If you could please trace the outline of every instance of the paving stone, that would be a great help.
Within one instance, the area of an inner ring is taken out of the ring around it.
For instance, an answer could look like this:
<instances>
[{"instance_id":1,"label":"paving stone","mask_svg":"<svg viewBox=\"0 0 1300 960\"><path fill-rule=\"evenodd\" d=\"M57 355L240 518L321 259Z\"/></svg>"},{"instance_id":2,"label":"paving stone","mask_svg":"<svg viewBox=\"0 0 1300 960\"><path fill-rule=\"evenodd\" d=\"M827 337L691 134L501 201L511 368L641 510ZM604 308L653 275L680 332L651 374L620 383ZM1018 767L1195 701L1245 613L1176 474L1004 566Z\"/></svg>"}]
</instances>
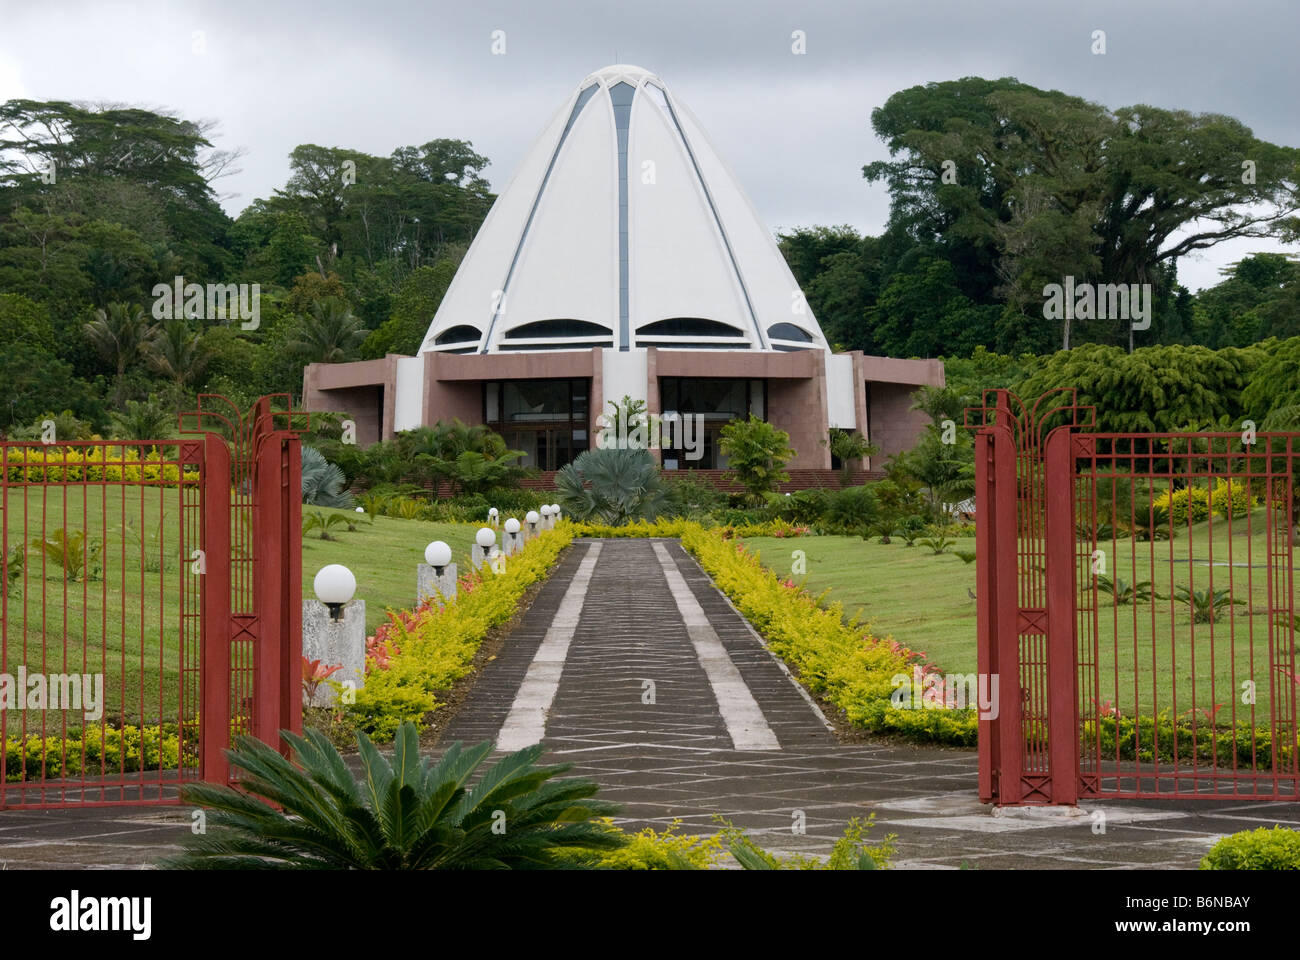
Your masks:
<instances>
[{"instance_id":1,"label":"paving stone","mask_svg":"<svg viewBox=\"0 0 1300 960\"><path fill-rule=\"evenodd\" d=\"M813 704L727 599L676 541L659 541L775 735L779 750L737 750L654 548L655 540L603 540L544 728L545 762L573 764L569 775L591 778L602 786L601 796L624 805L618 820L630 829L681 822L680 832L713 833L720 813L774 852L825 856L850 817L877 816L869 842L897 834L897 867L914 869L1090 869L1193 868L1217 836L1276 823L1300 827L1300 804L1208 798L1089 802L1076 820L994 815L975 795L977 763L974 751L891 743L840 745ZM186 809L152 807L0 812L0 868L147 866L174 849L190 822ZM440 744L495 740L591 542L577 541L536 597L445 731ZM1106 833L1094 834L1092 813L1106 812ZM804 811L804 834L792 833L794 810ZM654 703L643 702L646 679L654 682Z\"/></svg>"}]
</instances>

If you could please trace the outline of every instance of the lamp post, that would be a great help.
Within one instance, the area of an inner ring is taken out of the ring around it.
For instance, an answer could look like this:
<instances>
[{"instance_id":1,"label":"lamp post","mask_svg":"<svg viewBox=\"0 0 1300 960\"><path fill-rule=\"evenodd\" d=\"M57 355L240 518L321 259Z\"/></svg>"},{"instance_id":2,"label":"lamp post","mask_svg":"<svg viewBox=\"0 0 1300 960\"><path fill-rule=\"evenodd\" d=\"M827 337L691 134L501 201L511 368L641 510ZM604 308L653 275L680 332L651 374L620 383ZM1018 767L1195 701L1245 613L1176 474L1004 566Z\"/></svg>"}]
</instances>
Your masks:
<instances>
[{"instance_id":1,"label":"lamp post","mask_svg":"<svg viewBox=\"0 0 1300 960\"><path fill-rule=\"evenodd\" d=\"M354 575L345 565L331 564L322 568L313 579L313 588L319 602L308 599L302 601L303 624L302 637L302 654L309 661L318 661L322 667L341 666L330 678L351 691L359 690L364 681L365 643L365 600L354 599L357 583ZM332 706L337 702L338 694L332 686L321 682L316 689L311 706Z\"/></svg>"},{"instance_id":2,"label":"lamp post","mask_svg":"<svg viewBox=\"0 0 1300 960\"><path fill-rule=\"evenodd\" d=\"M545 504L540 507L541 525L541 529L550 529L552 512L550 504Z\"/></svg>"},{"instance_id":3,"label":"lamp post","mask_svg":"<svg viewBox=\"0 0 1300 960\"><path fill-rule=\"evenodd\" d=\"M558 521L561 517L561 509L560 504L556 503L551 505L552 509L552 514L555 521Z\"/></svg>"},{"instance_id":4,"label":"lamp post","mask_svg":"<svg viewBox=\"0 0 1300 960\"><path fill-rule=\"evenodd\" d=\"M488 523L492 528L496 528L498 525L498 521L499 513L497 508L493 507L488 510Z\"/></svg>"},{"instance_id":5,"label":"lamp post","mask_svg":"<svg viewBox=\"0 0 1300 960\"><path fill-rule=\"evenodd\" d=\"M478 549L472 551L472 563L475 570L479 569L491 560L491 553L496 544L496 533L492 528L484 527L477 531L475 539Z\"/></svg>"},{"instance_id":6,"label":"lamp post","mask_svg":"<svg viewBox=\"0 0 1300 960\"><path fill-rule=\"evenodd\" d=\"M428 544L424 551L425 563L417 565L417 604L440 595L447 600L455 596L457 587L457 569L455 564L451 563L452 551L449 545L442 541L435 541Z\"/></svg>"},{"instance_id":7,"label":"lamp post","mask_svg":"<svg viewBox=\"0 0 1300 960\"><path fill-rule=\"evenodd\" d=\"M509 539L505 541L506 545L505 552L506 556L512 555L518 551L520 547L519 531L521 526L519 520L513 517L506 520L504 524L504 529Z\"/></svg>"},{"instance_id":8,"label":"lamp post","mask_svg":"<svg viewBox=\"0 0 1300 960\"><path fill-rule=\"evenodd\" d=\"M530 539L537 534L540 517L538 511L527 511L525 519L528 525L528 538Z\"/></svg>"}]
</instances>

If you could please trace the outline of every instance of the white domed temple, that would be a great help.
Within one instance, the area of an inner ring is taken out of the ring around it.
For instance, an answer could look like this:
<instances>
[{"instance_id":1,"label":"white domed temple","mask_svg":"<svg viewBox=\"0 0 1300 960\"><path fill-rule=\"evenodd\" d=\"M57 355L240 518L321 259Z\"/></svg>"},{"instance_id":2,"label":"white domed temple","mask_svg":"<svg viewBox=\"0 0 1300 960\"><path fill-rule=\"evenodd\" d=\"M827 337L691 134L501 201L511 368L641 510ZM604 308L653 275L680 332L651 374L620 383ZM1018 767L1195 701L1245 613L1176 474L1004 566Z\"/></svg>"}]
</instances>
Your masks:
<instances>
[{"instance_id":1,"label":"white domed temple","mask_svg":"<svg viewBox=\"0 0 1300 960\"><path fill-rule=\"evenodd\" d=\"M694 418L702 424L702 449L687 457L672 449L657 451L665 467L723 468L716 435L728 420L754 413L791 434L795 469L829 469L833 462L826 441L830 427L860 431L881 448L880 457L912 445L925 419L909 409L911 392L921 384L943 385L943 366L938 360L912 361L832 352L769 231L693 115L658 77L639 67L615 64L585 78L546 125L490 211L431 322L418 356L339 364L311 364L304 373L305 409L346 411L356 420L362 444L440 419L489 424L540 470L555 470L594 444L609 403L626 395L644 401L650 413Z\"/></svg>"}]
</instances>

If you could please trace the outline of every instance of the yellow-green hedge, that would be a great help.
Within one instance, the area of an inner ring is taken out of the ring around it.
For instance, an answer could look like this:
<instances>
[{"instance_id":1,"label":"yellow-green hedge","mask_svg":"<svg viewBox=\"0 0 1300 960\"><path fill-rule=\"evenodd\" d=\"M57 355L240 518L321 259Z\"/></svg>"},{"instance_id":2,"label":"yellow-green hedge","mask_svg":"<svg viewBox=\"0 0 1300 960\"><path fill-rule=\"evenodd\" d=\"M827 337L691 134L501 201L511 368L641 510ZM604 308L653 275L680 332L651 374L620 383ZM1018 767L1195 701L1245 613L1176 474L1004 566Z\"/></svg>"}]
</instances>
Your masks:
<instances>
[{"instance_id":1,"label":"yellow-green hedge","mask_svg":"<svg viewBox=\"0 0 1300 960\"><path fill-rule=\"evenodd\" d=\"M180 468L174 461L164 463L160 453L152 452L142 459L125 453L105 457L103 448L89 448L89 454L82 448L65 448L53 446L46 448L14 446L7 450L4 462L7 478L10 483L79 482L177 483L182 477ZM183 477L186 482L198 482L198 470L186 470Z\"/></svg>"},{"instance_id":2,"label":"yellow-green hedge","mask_svg":"<svg viewBox=\"0 0 1300 960\"><path fill-rule=\"evenodd\" d=\"M66 739L62 736L11 738L3 745L6 776L11 785L21 779L35 780L96 775L102 770L110 774L121 771L130 772L154 769L172 770L177 769L180 751L178 732L175 724L138 726L126 725L120 729L89 726L81 730L68 730ZM197 739L187 741L187 765L197 762Z\"/></svg>"},{"instance_id":3,"label":"yellow-green hedge","mask_svg":"<svg viewBox=\"0 0 1300 960\"><path fill-rule=\"evenodd\" d=\"M390 739L403 721L418 722L440 706L436 695L470 672L470 665L489 629L512 619L527 588L544 577L573 537L570 525L561 523L557 528L539 533L518 554L507 558L504 573L494 574L485 566L481 578L471 577L469 590L462 589L446 604L429 603L412 612L389 611L389 621L385 626L386 639L398 649L383 668L374 659L368 659L364 685L358 692L350 711L357 724L379 739Z\"/></svg>"},{"instance_id":4,"label":"yellow-green hedge","mask_svg":"<svg viewBox=\"0 0 1300 960\"><path fill-rule=\"evenodd\" d=\"M896 645L881 642L863 632L855 619L846 622L839 602L822 608L809 593L786 585L740 544L727 540L718 532L688 523L681 542L783 660L796 668L806 687L842 709L851 723L871 732L899 734L919 741L974 745L977 734L977 716L972 709L900 709L891 703L895 675L910 675L911 665Z\"/></svg>"}]
</instances>

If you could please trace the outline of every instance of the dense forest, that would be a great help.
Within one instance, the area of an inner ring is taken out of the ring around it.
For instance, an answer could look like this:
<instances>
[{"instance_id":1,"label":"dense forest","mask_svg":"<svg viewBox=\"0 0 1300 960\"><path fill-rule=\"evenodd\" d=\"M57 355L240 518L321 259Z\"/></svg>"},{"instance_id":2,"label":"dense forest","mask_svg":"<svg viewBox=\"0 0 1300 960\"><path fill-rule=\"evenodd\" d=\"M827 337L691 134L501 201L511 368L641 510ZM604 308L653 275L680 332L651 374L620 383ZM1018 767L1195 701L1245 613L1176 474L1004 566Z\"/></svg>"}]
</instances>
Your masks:
<instances>
[{"instance_id":1,"label":"dense forest","mask_svg":"<svg viewBox=\"0 0 1300 960\"><path fill-rule=\"evenodd\" d=\"M1253 414L1260 420L1300 405L1300 291L1300 264L1283 254L1259 253L1233 264L1220 284L1194 295L1177 283L1178 258L1236 238L1300 239L1300 149L1263 142L1236 118L1140 106L1113 109L1009 79L968 78L901 90L871 114L871 124L891 158L864 166L864 179L890 191L891 216L880 236L862 236L850 227L810 226L782 234L777 241L833 346L895 356L945 357L958 403L983 386L1077 385L1127 411L1129 429L1169 428ZM43 417L60 413L62 431L146 437L172 432L176 415L199 391L223 393L244 404L267 392L300 392L302 365L413 352L494 198L482 173L490 162L465 141L443 137L381 157L307 143L291 151L285 184L232 219L220 207L219 182L239 164L239 151L217 150L215 124L126 106L13 99L0 109L0 432L23 437ZM1139 332L1116 320L1048 318L1043 290L1067 276L1081 283L1151 284L1151 326ZM184 283L260 285L258 319L181 308L159 317L154 287Z\"/></svg>"}]
</instances>

